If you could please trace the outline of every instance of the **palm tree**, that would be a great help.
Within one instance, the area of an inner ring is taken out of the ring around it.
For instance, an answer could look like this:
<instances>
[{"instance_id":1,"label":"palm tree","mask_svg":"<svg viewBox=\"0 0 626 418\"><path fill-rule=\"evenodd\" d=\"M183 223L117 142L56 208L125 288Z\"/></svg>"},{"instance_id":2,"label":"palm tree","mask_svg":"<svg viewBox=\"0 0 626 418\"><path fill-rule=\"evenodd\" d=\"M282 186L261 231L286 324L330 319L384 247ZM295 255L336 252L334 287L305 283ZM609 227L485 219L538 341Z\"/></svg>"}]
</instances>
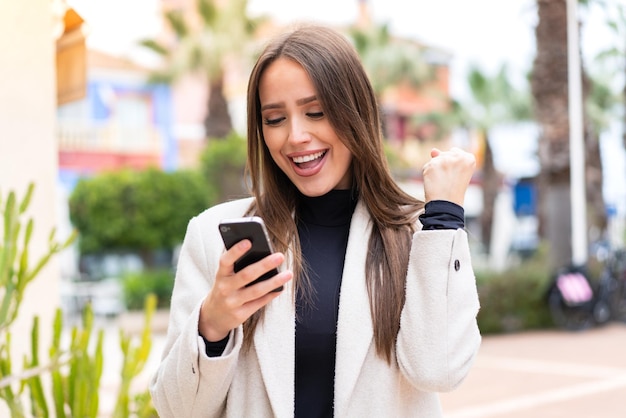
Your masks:
<instances>
[{"instance_id":1,"label":"palm tree","mask_svg":"<svg viewBox=\"0 0 626 418\"><path fill-rule=\"evenodd\" d=\"M399 87L417 90L435 79L436 75L434 66L427 61L424 55L425 48L409 40L392 38L387 24L373 26L354 26L348 29L349 34L369 76L383 112L383 124L386 125L387 111L381 101L383 93L390 87ZM384 136L389 137L387 131Z\"/></svg>"},{"instance_id":2,"label":"palm tree","mask_svg":"<svg viewBox=\"0 0 626 418\"><path fill-rule=\"evenodd\" d=\"M590 120L590 133L596 142L601 132L610 128L611 120L618 120L622 117L622 144L626 148L626 114L623 110L626 103L626 82L621 86L621 95L615 93L614 80L622 79L626 68L624 64L626 60L626 8L621 3L612 8L607 8L608 4L596 3L606 8L607 19L606 24L613 32L615 36L615 43L607 45L607 48L598 53L596 57L596 74L591 80L590 99L587 104L587 110ZM596 184L588 184L588 192L591 196L592 207L594 211L592 218L593 225L607 225L607 219L603 200L601 205L599 204L602 184L601 166L591 166L588 175L589 182L595 181ZM595 159L599 161L599 154Z\"/></svg>"},{"instance_id":3,"label":"palm tree","mask_svg":"<svg viewBox=\"0 0 626 418\"><path fill-rule=\"evenodd\" d=\"M549 242L552 268L557 268L568 264L571 259L569 244L571 240L569 149L569 125L567 83L568 79L567 68L567 13L565 0L537 0L539 20L536 29L536 56L534 61L531 86L535 102L535 111L536 119L541 128L541 134L539 140L539 152L540 172L538 181L540 232Z\"/></svg>"},{"instance_id":4,"label":"palm tree","mask_svg":"<svg viewBox=\"0 0 626 418\"><path fill-rule=\"evenodd\" d=\"M433 123L438 127L436 135L443 136L448 135L453 129L461 127L475 132L480 140L482 167L480 174L482 182L483 200L483 207L480 218L481 232L481 241L486 252L490 251L495 202L501 185L501 176L495 167L492 149L490 143L490 132L495 126L509 122L531 120L530 105L530 98L525 94L514 87L509 79L507 66L503 64L494 76L488 76L475 65L471 65L466 81L470 89L470 97L464 102L452 101L450 105L451 112L441 113L437 112L419 117L420 121Z\"/></svg>"},{"instance_id":5,"label":"palm tree","mask_svg":"<svg viewBox=\"0 0 626 418\"><path fill-rule=\"evenodd\" d=\"M618 70L614 76L619 76L618 72L621 72L622 78L626 70L626 9L624 5L618 4L614 10L609 9L607 13L608 17L606 24L614 32L617 42L615 45L610 45L598 54L596 58L602 63L608 63L611 61L616 61ZM622 87L622 107L626 102L626 82ZM622 138L624 147L626 147L626 119L623 124L624 128ZM624 118L626 118L626 112L624 112Z\"/></svg>"},{"instance_id":6,"label":"palm tree","mask_svg":"<svg viewBox=\"0 0 626 418\"><path fill-rule=\"evenodd\" d=\"M487 252L490 252L495 203L500 190L502 179L501 174L496 170L490 139L490 132L495 126L509 122L530 120L530 102L528 97L514 88L509 80L507 65L502 65L496 75L492 77L488 76L475 66L471 67L467 78L471 96L468 103L463 105L466 116L466 125L475 129L481 142L482 154L482 179L483 205L480 217L482 243Z\"/></svg>"},{"instance_id":7,"label":"palm tree","mask_svg":"<svg viewBox=\"0 0 626 418\"><path fill-rule=\"evenodd\" d=\"M417 44L408 40L396 39L392 37L387 24L362 28L357 26L350 28L349 33L356 49L370 77L375 92L379 95L388 87L404 84L414 88L418 88L427 82L433 80L434 75L432 66L428 64L423 55L423 49Z\"/></svg>"},{"instance_id":8,"label":"palm tree","mask_svg":"<svg viewBox=\"0 0 626 418\"><path fill-rule=\"evenodd\" d=\"M483 72L476 65L472 65L469 70L467 78L467 84L470 88L470 97L464 101L450 100L449 111L443 112L434 112L417 116L415 120L419 124L427 123L437 127L433 134L438 138L450 135L453 130L460 128L469 131L473 131L480 140L480 156L479 160L481 167L480 173L483 193L483 208L480 218L481 242L485 251L490 252L495 203L501 184L501 176L495 166L492 149L490 143L490 132L498 125L511 122L531 120L530 97L521 90L517 90L509 80L507 65L502 65L495 75L490 76Z\"/></svg>"},{"instance_id":9,"label":"palm tree","mask_svg":"<svg viewBox=\"0 0 626 418\"><path fill-rule=\"evenodd\" d=\"M590 89L585 108L588 119L586 130L587 137L585 142L586 162L586 193L589 204L589 225L596 230L598 234L602 234L608 226L608 222L603 192L603 170L600 152L600 134L610 128L611 121L617 119L616 107L620 102L620 98L610 86L611 77L596 76L589 79Z\"/></svg>"},{"instance_id":10,"label":"palm tree","mask_svg":"<svg viewBox=\"0 0 626 418\"><path fill-rule=\"evenodd\" d=\"M565 0L537 0L538 22L536 28L536 55L533 66L531 85L534 99L536 121L540 126L539 151L540 173L538 178L540 234L546 239L550 248L550 263L552 268L556 269L571 263L571 217L569 141L567 29L567 8ZM599 157L598 141L589 138L589 123L584 123L587 158L587 167L591 164L596 167L594 176L601 176L601 161ZM589 93L589 80L583 70L583 95L585 103Z\"/></svg>"},{"instance_id":11,"label":"palm tree","mask_svg":"<svg viewBox=\"0 0 626 418\"><path fill-rule=\"evenodd\" d=\"M164 61L164 67L160 70L153 72L150 77L151 82L173 83L188 74L198 74L206 80L209 90L206 116L204 122L206 138L225 138L232 130L232 122L224 90L224 77L229 60L239 59L246 51L255 28L264 18L252 19L247 16L247 0L230 0L226 2L215 0L194 0L196 7L193 14L183 9L173 9L164 13L164 18L173 32L174 40L168 43L160 40L148 39L141 41L142 45L160 55Z\"/></svg>"}]
</instances>

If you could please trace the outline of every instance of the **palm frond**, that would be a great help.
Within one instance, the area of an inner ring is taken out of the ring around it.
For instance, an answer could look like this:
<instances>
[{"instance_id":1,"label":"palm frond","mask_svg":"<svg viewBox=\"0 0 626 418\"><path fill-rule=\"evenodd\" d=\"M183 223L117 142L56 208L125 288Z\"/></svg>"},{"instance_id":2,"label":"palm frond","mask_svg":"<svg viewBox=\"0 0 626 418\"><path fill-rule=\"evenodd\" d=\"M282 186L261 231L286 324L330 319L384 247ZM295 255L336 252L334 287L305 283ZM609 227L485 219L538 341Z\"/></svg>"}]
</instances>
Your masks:
<instances>
[{"instance_id":1,"label":"palm frond","mask_svg":"<svg viewBox=\"0 0 626 418\"><path fill-rule=\"evenodd\" d=\"M166 71L154 71L149 74L147 81L150 84L169 84L173 83L176 78L174 74Z\"/></svg>"},{"instance_id":2,"label":"palm frond","mask_svg":"<svg viewBox=\"0 0 626 418\"><path fill-rule=\"evenodd\" d=\"M186 37L189 33L189 29L185 20L184 15L182 10L172 10L165 13L165 18L179 39Z\"/></svg>"},{"instance_id":3,"label":"palm frond","mask_svg":"<svg viewBox=\"0 0 626 418\"><path fill-rule=\"evenodd\" d=\"M209 27L213 27L218 19L218 8L213 0L198 0L198 12L204 24Z\"/></svg>"},{"instance_id":4,"label":"palm frond","mask_svg":"<svg viewBox=\"0 0 626 418\"><path fill-rule=\"evenodd\" d=\"M142 39L144 40L140 40L139 44L162 56L166 56L168 54L169 50L163 45L157 41L156 41L152 39Z\"/></svg>"}]
</instances>

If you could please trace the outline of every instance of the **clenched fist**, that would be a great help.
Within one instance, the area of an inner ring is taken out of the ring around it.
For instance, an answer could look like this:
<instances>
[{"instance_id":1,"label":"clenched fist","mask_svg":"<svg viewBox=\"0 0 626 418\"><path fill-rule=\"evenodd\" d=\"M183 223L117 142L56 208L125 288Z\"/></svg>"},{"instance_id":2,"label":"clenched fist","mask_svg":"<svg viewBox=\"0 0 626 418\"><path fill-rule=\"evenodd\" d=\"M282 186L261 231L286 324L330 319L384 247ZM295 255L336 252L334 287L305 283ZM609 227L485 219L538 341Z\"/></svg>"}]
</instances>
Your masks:
<instances>
[{"instance_id":1,"label":"clenched fist","mask_svg":"<svg viewBox=\"0 0 626 418\"><path fill-rule=\"evenodd\" d=\"M453 148L448 151L442 151L434 147L431 151L431 160L423 166L423 174L425 201L428 202L434 200L446 200L457 204L463 207L464 197L476 165L476 161L473 154L462 150L458 148Z\"/></svg>"}]
</instances>

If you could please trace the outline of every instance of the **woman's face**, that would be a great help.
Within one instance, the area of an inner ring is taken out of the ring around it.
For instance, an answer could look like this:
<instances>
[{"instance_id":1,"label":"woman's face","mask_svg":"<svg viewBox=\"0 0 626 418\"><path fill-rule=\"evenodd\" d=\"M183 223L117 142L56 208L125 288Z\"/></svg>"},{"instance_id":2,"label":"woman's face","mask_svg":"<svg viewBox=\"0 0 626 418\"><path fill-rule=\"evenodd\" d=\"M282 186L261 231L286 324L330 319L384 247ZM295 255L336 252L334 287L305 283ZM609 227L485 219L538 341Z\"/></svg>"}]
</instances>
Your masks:
<instances>
[{"instance_id":1,"label":"woman's face","mask_svg":"<svg viewBox=\"0 0 626 418\"><path fill-rule=\"evenodd\" d=\"M300 64L285 58L279 58L266 68L260 79L259 88L264 140L274 161L288 177L302 194L311 197L324 195L333 189L348 189L351 185L351 165L352 155L336 134L318 100L316 91L310 78Z\"/></svg>"}]
</instances>

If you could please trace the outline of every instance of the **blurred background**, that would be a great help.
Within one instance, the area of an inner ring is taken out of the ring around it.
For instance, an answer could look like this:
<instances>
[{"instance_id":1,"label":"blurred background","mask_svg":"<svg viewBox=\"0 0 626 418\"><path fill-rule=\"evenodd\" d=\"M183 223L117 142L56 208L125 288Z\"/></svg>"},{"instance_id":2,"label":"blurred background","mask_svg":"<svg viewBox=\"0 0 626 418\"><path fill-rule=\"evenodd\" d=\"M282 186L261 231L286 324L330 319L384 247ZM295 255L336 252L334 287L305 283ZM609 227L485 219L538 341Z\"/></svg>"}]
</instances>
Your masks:
<instances>
[{"instance_id":1,"label":"blurred background","mask_svg":"<svg viewBox=\"0 0 626 418\"><path fill-rule=\"evenodd\" d=\"M245 176L245 90L251 66L269 36L304 22L322 23L340 30L355 44L376 91L383 116L386 152L395 178L409 193L422 197L421 170L432 147L460 147L476 154L478 167L466 196L465 211L481 294L480 326L485 334L555 327L546 298L557 270L581 262L572 258L572 230L583 231L585 251L582 266L594 287L609 256L624 246L626 207L625 99L626 85L626 0L578 1L576 13L582 113L576 126L570 121L568 83L568 2L564 0L442 0L438 1L366 0L301 2L281 0L28 0L19 2L0 0L0 204L3 208L10 190L23 197L29 183L36 185L28 213L37 221L31 247L33 255L45 253L50 228L64 239L75 230L78 237L43 269L28 291L16 326L29 328L33 312L49 319L60 306L67 327L77 323L88 304L97 318L115 326L143 308L147 294L157 295L157 311L167 316L177 253L189 219L214 203L247 195ZM583 165L573 167L570 156L571 126L582 127ZM582 220L572 222L571 192L579 189L584 196ZM583 184L572 187L572 173L582 173Z\"/></svg>"},{"instance_id":2,"label":"blurred background","mask_svg":"<svg viewBox=\"0 0 626 418\"><path fill-rule=\"evenodd\" d=\"M263 42L274 33L302 22L318 22L340 28L356 44L375 86L383 112L389 157L398 180L417 197L421 194L420 171L431 147L459 146L475 153L480 165L466 199L466 215L479 263L500 270L535 251L544 237L550 250L547 268L561 267L571 261L571 219L568 203L569 174L566 10L564 0L541 11L536 2L525 0L504 3L495 1L419 3L369 1L300 3L279 1L215 1L216 15L211 15L194 1L78 2L53 2L58 16L57 65L57 80L68 89L65 98L62 85L56 112L61 216L59 224L83 230L73 261L65 254L64 276L90 278L120 274L112 270L142 269L170 262L188 218L210 204L247 193L242 175L245 122L245 88L250 67ZM579 8L579 45L584 81L587 226L590 244L610 240L621 245L626 200L623 137L624 34L623 1L583 2ZM104 190L94 192L96 201L86 201L88 191L76 186L82 178L94 178L80 186L97 190L98 174L112 176L100 184L119 181L117 189L132 187L119 177L129 170L141 170L146 184L165 188L166 181L147 176L175 177L177 172L198 187L172 199L171 194L184 189L173 183L171 191L153 189L154 196L145 195L150 210L110 195L117 207L103 210ZM162 209L150 219L158 195L165 202L178 202L171 214Z\"/></svg>"}]
</instances>

